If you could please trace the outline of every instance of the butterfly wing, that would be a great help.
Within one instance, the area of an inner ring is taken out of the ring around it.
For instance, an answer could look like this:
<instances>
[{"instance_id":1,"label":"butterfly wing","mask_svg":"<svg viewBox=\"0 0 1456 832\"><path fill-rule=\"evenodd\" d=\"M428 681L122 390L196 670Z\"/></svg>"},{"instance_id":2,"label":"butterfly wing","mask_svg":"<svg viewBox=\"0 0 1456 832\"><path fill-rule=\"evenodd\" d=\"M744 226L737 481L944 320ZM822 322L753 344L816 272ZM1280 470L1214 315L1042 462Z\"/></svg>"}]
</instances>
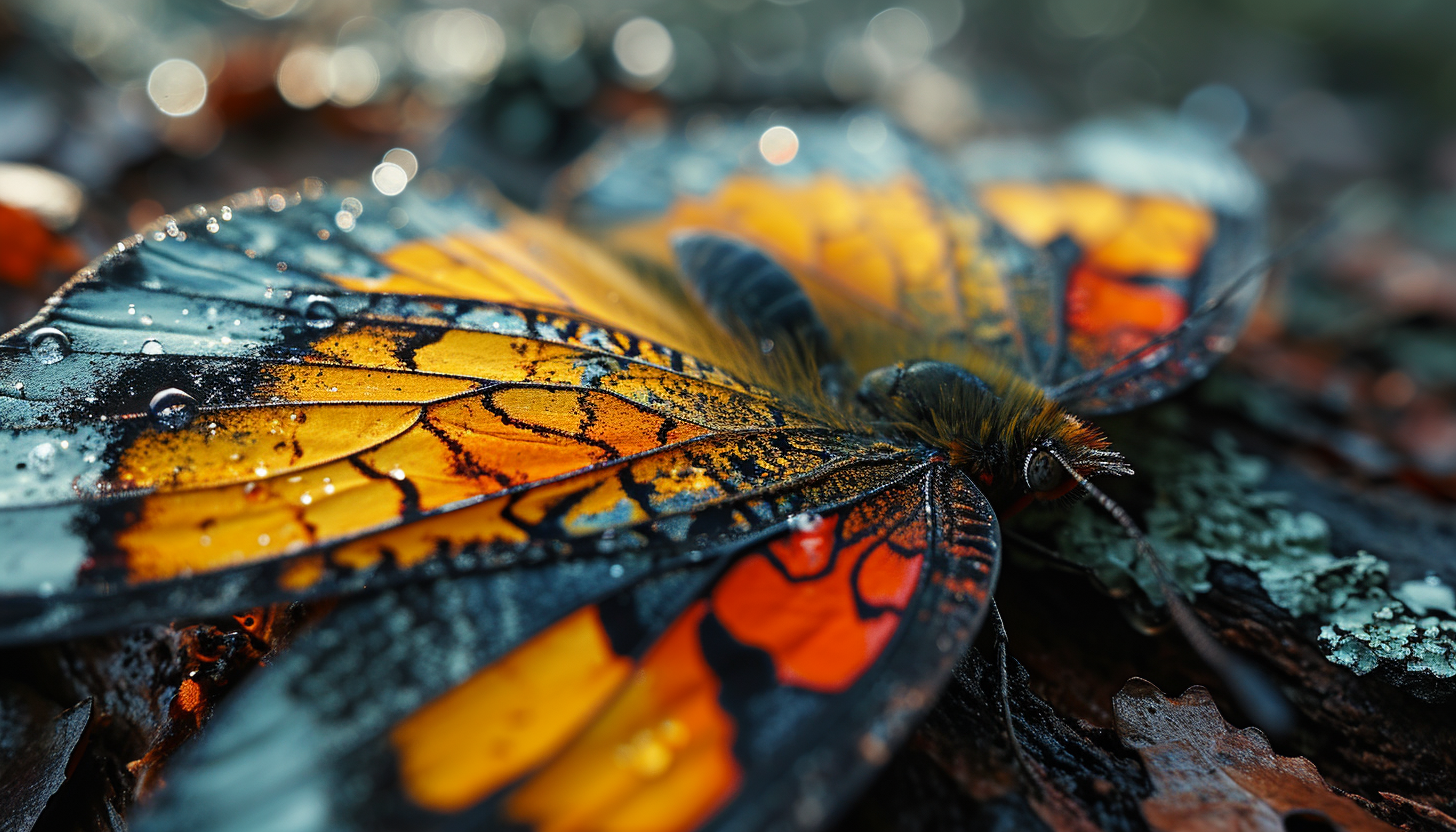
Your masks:
<instances>
[{"instance_id":1,"label":"butterfly wing","mask_svg":"<svg viewBox=\"0 0 1456 832\"><path fill-rule=\"evenodd\" d=\"M0 356L9 385L0 394L0 452L5 464L0 530L9 540L0 577L0 640L13 641L109 628L125 622L218 613L272 599L332 594L410 578L625 549L686 551L760 532L828 497L808 486L847 469L877 476L915 463L924 452L828 428L822 420L689 354L600 322L611 314L648 307L626 271L558 229L521 230L462 200L379 200L263 191L232 206L193 210L121 248L73 281L35 320L5 337ZM660 309L642 322L671 336L675 312ZM620 285L623 296L596 295L606 285Z\"/></svg>"},{"instance_id":2,"label":"butterfly wing","mask_svg":"<svg viewBox=\"0 0 1456 832\"><path fill-rule=\"evenodd\" d=\"M1158 136L1155 131L1082 130L1055 147L969 148L959 169L940 164L924 149L891 131L870 153L855 150L854 123L809 118L791 121L801 146L789 164L771 165L755 150L760 128L724 127L708 138L689 130L651 142L623 137L591 156L564 180L569 212L620 249L650 262L671 263L671 238L691 230L733 235L763 250L793 273L822 312L844 354L861 372L908 358L929 357L977 365L967 354L991 355L1075 410L1092 413L1127 409L1161 397L1203 375L1232 344L1257 293L1258 281L1247 279L1261 256L1262 211L1257 183L1231 154L1193 136ZM1158 157L1158 141L1167 160L1149 180L1141 166Z\"/></svg>"},{"instance_id":3,"label":"butterfly wing","mask_svg":"<svg viewBox=\"0 0 1456 832\"><path fill-rule=\"evenodd\" d=\"M610 559L552 563L403 590L346 607L221 709L202 741L178 759L170 784L138 829L277 828L288 818L295 829L498 828L651 830L817 828L836 814L927 708L983 618L1000 539L990 507L962 473L931 461L747 542L729 558L667 563L628 553Z\"/></svg>"}]
</instances>

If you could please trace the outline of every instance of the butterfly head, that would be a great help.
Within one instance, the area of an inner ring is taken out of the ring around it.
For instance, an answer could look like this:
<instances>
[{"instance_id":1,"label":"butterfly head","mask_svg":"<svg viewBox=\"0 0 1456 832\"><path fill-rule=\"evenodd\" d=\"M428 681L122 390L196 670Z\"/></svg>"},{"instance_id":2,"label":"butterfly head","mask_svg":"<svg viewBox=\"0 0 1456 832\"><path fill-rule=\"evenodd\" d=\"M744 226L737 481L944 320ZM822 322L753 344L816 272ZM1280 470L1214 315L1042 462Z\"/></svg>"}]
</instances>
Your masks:
<instances>
[{"instance_id":1,"label":"butterfly head","mask_svg":"<svg viewBox=\"0 0 1456 832\"><path fill-rule=\"evenodd\" d=\"M1036 386L1007 371L990 368L977 374L959 365L937 361L918 361L880 368L865 375L856 397L877 427L913 437L945 453L950 461L966 471L998 509L1016 512L1035 501L1052 501L1075 495L1079 482L1072 472L1087 478L1108 474L1129 474L1133 471L1097 428L1066 412Z\"/></svg>"}]
</instances>

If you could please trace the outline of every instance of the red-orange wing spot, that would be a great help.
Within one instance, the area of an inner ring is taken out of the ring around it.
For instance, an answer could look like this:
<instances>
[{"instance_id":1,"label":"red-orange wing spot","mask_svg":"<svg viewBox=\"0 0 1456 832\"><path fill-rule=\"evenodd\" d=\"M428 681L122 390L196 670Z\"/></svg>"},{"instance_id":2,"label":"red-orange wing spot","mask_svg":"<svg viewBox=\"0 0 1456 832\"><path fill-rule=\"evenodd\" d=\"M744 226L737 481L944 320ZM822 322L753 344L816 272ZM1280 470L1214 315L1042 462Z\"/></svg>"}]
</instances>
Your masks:
<instances>
[{"instance_id":1,"label":"red-orange wing spot","mask_svg":"<svg viewBox=\"0 0 1456 832\"><path fill-rule=\"evenodd\" d=\"M1171 331L1187 316L1186 300L1167 288L1155 285L1142 285L1110 277L1086 267L1079 267L1072 273L1067 290L1067 320L1074 331L1096 336L1105 336L1121 330L1135 330L1156 335Z\"/></svg>"},{"instance_id":2,"label":"red-orange wing spot","mask_svg":"<svg viewBox=\"0 0 1456 832\"><path fill-rule=\"evenodd\" d=\"M900 615L919 581L925 546L924 535L909 557L901 553L900 540L893 540L896 517L881 517L884 526L860 537L845 534L846 530L866 525L857 517L846 523L840 514L824 516L740 560L720 581L712 593L713 612L735 640L767 651L773 658L779 682L826 693L841 693L854 683L883 652L900 623ZM874 515L873 505L857 507L851 514L869 510Z\"/></svg>"}]
</instances>

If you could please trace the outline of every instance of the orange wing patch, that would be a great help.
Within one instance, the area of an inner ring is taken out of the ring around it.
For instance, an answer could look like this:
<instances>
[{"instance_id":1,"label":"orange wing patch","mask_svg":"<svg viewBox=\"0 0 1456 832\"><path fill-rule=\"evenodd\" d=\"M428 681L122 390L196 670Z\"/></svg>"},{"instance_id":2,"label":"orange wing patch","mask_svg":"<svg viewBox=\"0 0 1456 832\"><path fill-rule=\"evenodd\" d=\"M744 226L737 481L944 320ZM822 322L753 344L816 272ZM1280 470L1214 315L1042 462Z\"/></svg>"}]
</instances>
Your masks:
<instances>
[{"instance_id":1,"label":"orange wing patch","mask_svg":"<svg viewBox=\"0 0 1456 832\"><path fill-rule=\"evenodd\" d=\"M1209 209L1169 197L1125 194L1099 185L1079 182L1044 184L1010 182L987 185L978 192L978 198L991 216L1029 246L1043 247L1064 236L1077 244L1081 255L1067 277L1065 316L1068 348L1085 367L1096 367L1127 354L1176 328L1188 315L1189 280L1199 268L1216 234L1216 221Z\"/></svg>"},{"instance_id":2,"label":"orange wing patch","mask_svg":"<svg viewBox=\"0 0 1456 832\"><path fill-rule=\"evenodd\" d=\"M735 734L734 721L718 702L720 682L705 659L697 631L708 611L706 602L698 601L680 616L645 657L621 694L569 747L516 790L507 801L507 815L542 832L576 832L580 830L617 830L621 832L664 832L693 829L734 793L743 775L731 749Z\"/></svg>"},{"instance_id":3,"label":"orange wing patch","mask_svg":"<svg viewBox=\"0 0 1456 832\"><path fill-rule=\"evenodd\" d=\"M856 338L849 330L870 329L883 333L886 326L927 339L954 332L968 332L991 351L1008 349L1012 338L1011 299L993 262L979 249L980 222L974 215L949 209L928 196L920 182L909 174L878 183L849 182L829 174L798 182L738 175L727 178L709 197L680 197L661 218L611 231L608 241L620 250L671 265L670 238L676 231L706 229L739 237L761 249L794 274L819 309L851 360L864 366L878 366L904 357L884 355L884 338Z\"/></svg>"}]
</instances>

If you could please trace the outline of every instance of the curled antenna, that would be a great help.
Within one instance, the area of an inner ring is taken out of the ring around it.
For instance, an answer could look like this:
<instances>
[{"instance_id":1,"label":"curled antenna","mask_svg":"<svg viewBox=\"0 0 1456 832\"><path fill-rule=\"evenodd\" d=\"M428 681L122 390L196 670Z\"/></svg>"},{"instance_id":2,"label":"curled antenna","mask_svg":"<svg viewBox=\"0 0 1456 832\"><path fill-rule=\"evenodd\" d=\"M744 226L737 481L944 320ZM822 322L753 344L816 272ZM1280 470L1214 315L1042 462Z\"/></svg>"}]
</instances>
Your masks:
<instances>
[{"instance_id":1,"label":"curled antenna","mask_svg":"<svg viewBox=\"0 0 1456 832\"><path fill-rule=\"evenodd\" d=\"M1054 457L1081 486L1121 525L1151 569L1172 619L1195 652L1228 686L1245 713L1267 734L1276 738L1288 737L1294 727L1294 714L1287 700L1262 672L1231 652L1212 636L1174 582L1166 566L1126 510L1076 470L1058 452L1050 451Z\"/></svg>"}]
</instances>

